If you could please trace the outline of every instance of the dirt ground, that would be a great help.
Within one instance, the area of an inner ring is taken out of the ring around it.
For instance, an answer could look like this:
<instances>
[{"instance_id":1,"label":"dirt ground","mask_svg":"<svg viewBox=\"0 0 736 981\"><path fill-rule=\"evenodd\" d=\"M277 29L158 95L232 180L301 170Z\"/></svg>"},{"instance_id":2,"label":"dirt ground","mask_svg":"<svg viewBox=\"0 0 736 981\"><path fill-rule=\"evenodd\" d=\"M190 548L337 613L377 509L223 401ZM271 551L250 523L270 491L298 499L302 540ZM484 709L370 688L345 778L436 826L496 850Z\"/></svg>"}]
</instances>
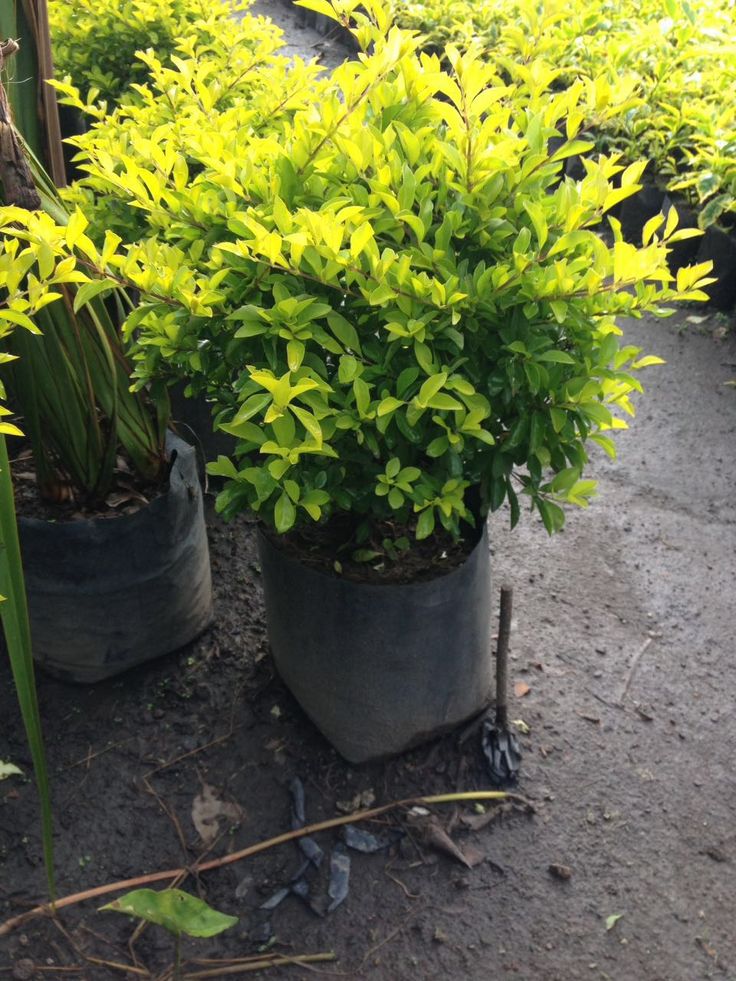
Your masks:
<instances>
[{"instance_id":1,"label":"dirt ground","mask_svg":"<svg viewBox=\"0 0 736 981\"><path fill-rule=\"evenodd\" d=\"M294 895L269 914L258 908L301 867L301 854L295 843L187 880L183 886L240 921L217 939L186 942L186 958L236 958L267 949L288 955L335 951L336 962L271 969L262 976L300 980L321 976L389 981L408 979L558 981L692 981L736 978L736 837L734 600L736 577L736 387L736 339L719 316L684 310L675 321L631 323L626 336L668 362L645 373L647 391L631 429L619 438L620 461L595 460L601 494L587 511L570 512L565 532L550 540L536 519L509 533L504 514L491 520L495 585L514 585L515 613L511 638L512 716L528 725L519 792L532 801L537 814L508 813L479 831L453 831L458 844L483 858L471 870L409 833L379 854L351 853L350 895L334 912L322 917ZM189 866L202 854L202 796L225 802L210 855L222 855L290 829L290 781L303 780L308 822L333 817L344 806L488 786L475 734L459 746L457 733L387 763L353 767L342 761L315 730L275 676L269 659L252 525L244 519L226 527L210 512L209 526L216 596L216 623L189 649L90 689L38 678L54 796L59 890L61 895L160 869ZM55 922L37 919L0 941L0 977L100 981L162 972L171 961L171 940L156 929L145 930L133 944L138 974L92 963L83 956L133 964L128 944L134 925L124 917L97 912L95 900L70 908ZM0 783L0 920L22 911L45 894L35 794L31 780L13 778ZM31 771L5 660L0 663L0 755ZM325 869L309 873L317 905L325 898ZM315 838L328 854L341 835L326 831ZM406 826L396 815L370 827L378 832ZM292 25L292 44L323 44ZM568 867L567 880L550 872L551 864ZM445 823L453 810L435 809Z\"/></svg>"},{"instance_id":2,"label":"dirt ground","mask_svg":"<svg viewBox=\"0 0 736 981\"><path fill-rule=\"evenodd\" d=\"M596 465L602 491L588 511L570 513L566 530L550 541L537 521L509 533L500 514L491 521L495 581L513 583L512 681L529 687L510 712L528 725L520 791L534 802L537 816L511 813L479 832L455 835L482 852L486 859L471 870L409 837L376 856L353 853L350 895L339 909L322 919L294 895L268 916L257 908L298 870L301 855L294 843L185 883L218 908L241 917L238 927L215 940L188 943L189 956L236 957L257 951L271 936L275 952L336 952L338 961L319 970L342 977L390 981L408 978L655 981L736 978L736 938L733 933L736 855L733 694L736 689L733 636L736 541L733 500L736 429L736 341L714 316L693 325L683 313L675 323L633 323L626 333L669 362L647 372L647 392L631 430L620 439L621 461ZM55 805L60 890L64 894L125 877L193 863L203 847L191 814L205 783L243 813L228 812L212 854L223 854L290 829L289 782L298 775L305 785L308 821L328 818L367 791L380 803L418 794L487 787L475 736L459 748L455 735L385 764L349 767L329 748L274 676L268 655L252 527L245 519L227 527L211 517L210 530L216 593L216 623L197 643L176 655L87 690L39 678ZM104 979L122 974L82 961L80 952L124 962L132 927L125 918L96 913L94 901L65 912L60 920L74 944L52 923L38 920L0 942L0 975L25 958L44 968L32 977ZM44 893L33 784L5 780L0 793L0 916L15 914ZM0 742L4 756L30 770L5 663L0 666ZM161 970L170 960L169 940L148 929L134 946L140 963ZM293 966L268 972L271 977L309 978L314 972ZM570 867L568 881L549 873L552 863ZM327 851L339 836L330 831L317 839ZM323 873L314 877L313 896L326 890Z\"/></svg>"}]
</instances>

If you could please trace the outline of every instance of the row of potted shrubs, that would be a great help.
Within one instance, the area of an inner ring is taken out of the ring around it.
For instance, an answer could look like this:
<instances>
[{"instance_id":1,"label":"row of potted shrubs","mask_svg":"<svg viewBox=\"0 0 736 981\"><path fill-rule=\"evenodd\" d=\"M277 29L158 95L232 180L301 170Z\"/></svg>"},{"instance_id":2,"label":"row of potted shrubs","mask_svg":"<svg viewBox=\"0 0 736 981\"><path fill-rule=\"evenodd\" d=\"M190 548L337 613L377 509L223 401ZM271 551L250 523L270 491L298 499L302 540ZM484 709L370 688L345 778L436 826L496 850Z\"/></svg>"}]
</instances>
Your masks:
<instances>
[{"instance_id":1,"label":"row of potted shrubs","mask_svg":"<svg viewBox=\"0 0 736 981\"><path fill-rule=\"evenodd\" d=\"M325 626L319 610L328 581L343 583L346 564L378 581L419 547L438 575L449 546L460 540L472 554L488 513L507 505L512 526L524 509L537 514L550 534L563 527L565 504L586 506L596 487L585 475L591 446L615 456L614 431L625 427L640 369L659 360L626 343L618 318L662 310L671 301L705 299L709 263L668 272L668 249L696 233L678 229L676 211L648 220L640 248L625 241L612 211L638 191L645 164L597 152L585 126L607 126L630 106L630 92L616 90L604 76L557 85L557 75L544 60L530 60L513 78L495 62L449 45L441 56L423 52L423 39L394 26L381 0L342 1L331 13L352 31L364 53L324 78L317 67L279 55L275 32L261 21L227 19L209 35L198 31L175 42L175 54L144 54L147 76L107 113L63 85L67 99L90 114L91 129L74 140L82 177L61 195L61 206L38 212L10 206L0 210L0 285L5 292L0 318L23 334L44 311L102 303L120 310L135 386L149 397L164 383L182 379L211 403L215 426L234 438L234 452L210 462L209 470L224 480L216 506L227 518L248 509L262 521L264 554L285 541L293 551L325 552L329 575L311 581L309 600L285 604L311 658L322 646L305 638ZM408 718L397 733L364 669L351 695L333 677L327 702L349 704L349 740L322 721L311 702L307 656L302 657L305 684L292 672L272 621L269 628L278 665L304 705L343 753L356 760L398 749L479 709L488 699L490 619L487 614L472 647L484 666L459 704L435 697L435 718ZM377 616L370 623L395 674L396 718L402 692L437 689L436 668L429 660L410 678L406 639ZM33 345L51 343L56 326L50 320ZM583 163L577 180L564 173L573 156ZM354 733L386 732L383 745ZM487 548L479 575L487 583Z\"/></svg>"},{"instance_id":2,"label":"row of potted shrubs","mask_svg":"<svg viewBox=\"0 0 736 981\"><path fill-rule=\"evenodd\" d=\"M597 129L596 140L601 149L620 150L629 161L647 157L659 182L670 192L678 192L698 209L701 229L721 220L733 225L736 209L736 146L733 138L736 104L733 96L736 59L733 4L728 0L597 0L590 3L570 5L562 0L518 0L512 3L495 0L448 2L439 0L395 4L397 21L404 27L422 31L431 50L440 50L448 43L477 44L512 77L526 73L530 61L541 58L551 66L562 84L581 74L591 76L605 75L617 83L633 81L632 99L626 111Z\"/></svg>"},{"instance_id":3,"label":"row of potted shrubs","mask_svg":"<svg viewBox=\"0 0 736 981\"><path fill-rule=\"evenodd\" d=\"M523 79L531 62L544 62L554 74L552 86L568 85L582 75L613 86L622 110L604 120L595 111L585 122L585 129L602 152L620 152L625 163L650 160L644 179L646 194L625 205L621 223L625 239L639 243L644 222L674 203L683 226L706 229L706 237L675 250L674 261L713 261L718 282L708 290L711 302L721 310L730 310L736 300L736 238L733 233L736 202L736 151L733 139L735 105L732 94L736 56L731 1L675 0L597 2L570 7L561 0L524 0L511 4L491 0L448 4L441 0L394 4L391 12L400 26L421 31L423 50L442 55L447 44L477 45L506 79ZM147 66L134 52L152 47L165 66L177 55L178 38L197 36L205 44L233 13L239 16L249 5L245 2L211 6L202 0L171 0L153 5L147 0L124 4L75 0L75 18L67 17L67 4L52 1L50 6L58 77L68 76L90 103L125 100L132 84L146 78ZM251 28L274 37L278 33L262 19L250 19ZM325 13L330 6L318 3L316 17L335 26Z\"/></svg>"},{"instance_id":4,"label":"row of potted shrubs","mask_svg":"<svg viewBox=\"0 0 736 981\"><path fill-rule=\"evenodd\" d=\"M556 84L568 84L577 76L606 77L618 88L628 89L629 97L625 110L596 127L595 139L600 149L621 151L628 162L649 158L652 172L666 189L684 196L699 212L700 227L705 228L719 221L731 224L736 205L736 152L733 139L736 104L733 97L735 46L732 0L616 0L602 0L571 6L563 0L518 0L512 4L495 0L447 2L438 0L404 3L393 4L393 15L400 26L421 32L425 51L441 54L449 43L479 46L510 79L522 79L531 61L544 60L555 72ZM248 10L247 0L214 5L207 0L140 0L122 5L112 0L74 0L71 17L68 2L50 0L49 7L57 77L66 77L87 96L113 103L126 96L133 84L147 80L147 65L135 53L152 47L164 64L170 64L182 37L198 37L202 44L212 40L228 18ZM257 29L265 35L274 28L259 18Z\"/></svg>"}]
</instances>

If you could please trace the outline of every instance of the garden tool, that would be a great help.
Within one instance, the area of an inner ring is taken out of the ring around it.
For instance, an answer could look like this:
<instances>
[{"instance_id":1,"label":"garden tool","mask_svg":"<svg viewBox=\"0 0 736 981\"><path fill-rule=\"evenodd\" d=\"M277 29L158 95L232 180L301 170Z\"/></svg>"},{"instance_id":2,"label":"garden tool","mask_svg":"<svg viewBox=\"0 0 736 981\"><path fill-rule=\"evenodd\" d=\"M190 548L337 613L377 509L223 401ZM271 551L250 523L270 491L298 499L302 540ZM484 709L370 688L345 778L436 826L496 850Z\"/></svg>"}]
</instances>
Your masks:
<instances>
[{"instance_id":1,"label":"garden tool","mask_svg":"<svg viewBox=\"0 0 736 981\"><path fill-rule=\"evenodd\" d=\"M501 591L498 638L496 656L496 690L495 723L488 719L484 722L482 732L482 747L489 767L492 785L501 788L517 783L521 761L521 750L515 734L509 730L507 702L508 653L512 608L512 587L504 586Z\"/></svg>"}]
</instances>

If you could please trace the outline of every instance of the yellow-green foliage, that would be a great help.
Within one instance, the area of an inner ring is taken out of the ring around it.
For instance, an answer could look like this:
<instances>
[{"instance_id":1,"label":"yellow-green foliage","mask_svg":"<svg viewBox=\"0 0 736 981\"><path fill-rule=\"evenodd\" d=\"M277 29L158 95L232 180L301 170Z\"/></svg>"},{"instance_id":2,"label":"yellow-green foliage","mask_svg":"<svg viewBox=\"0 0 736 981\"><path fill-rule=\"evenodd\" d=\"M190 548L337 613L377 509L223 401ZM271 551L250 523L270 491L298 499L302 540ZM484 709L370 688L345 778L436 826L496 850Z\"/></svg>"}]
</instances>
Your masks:
<instances>
[{"instance_id":1,"label":"yellow-green foliage","mask_svg":"<svg viewBox=\"0 0 736 981\"><path fill-rule=\"evenodd\" d=\"M57 84L62 100L85 112L91 120L103 120L88 134L69 143L86 148L135 181L140 179L155 187L160 139L173 137L177 146L185 147L194 140L198 143L202 132L229 131L233 118L260 117L266 106L298 108L308 99L320 70L317 66L291 65L288 59L278 54L281 34L266 21L247 16L240 20L228 19L221 26L215 39L193 34L179 40L175 65L151 50L141 56L141 63L153 79L149 86L137 86L128 101L107 114L104 107L83 101L72 85ZM149 213L130 209L124 195L107 194L94 175L62 192L69 204L79 204L88 214L98 238L107 229L114 229L130 241L145 233L151 222L166 224L169 215L164 211ZM216 136L209 148L213 156L222 152L222 140ZM183 180L182 171L177 169L177 180Z\"/></svg>"},{"instance_id":2,"label":"yellow-green foliage","mask_svg":"<svg viewBox=\"0 0 736 981\"><path fill-rule=\"evenodd\" d=\"M732 225L736 211L736 105L732 102L719 106L714 103L710 108L710 116L695 136L692 145L686 151L685 160L680 169L682 176L671 184L674 190L682 190L694 197L700 208L699 223L702 228L706 228L723 217L730 216ZM736 84L736 64L728 76L731 92Z\"/></svg>"},{"instance_id":3,"label":"yellow-green foliage","mask_svg":"<svg viewBox=\"0 0 736 981\"><path fill-rule=\"evenodd\" d=\"M702 299L709 265L680 270L675 283L666 268L667 243L678 240L675 214L649 222L641 249L623 242L614 219L610 246L595 232L611 208L638 189L644 164L622 165L616 156L596 155L579 133L586 119L609 120L623 109L607 79L580 82L556 92L555 75L544 62L532 62L511 82L500 77L494 63L450 47L445 59L417 53L418 39L390 26L380 0L342 0L357 23L356 36L371 51L320 80L314 68L217 42L181 61L175 74L151 58L152 79L133 104L98 122L79 142L88 176L74 193L79 209L64 229L47 218L7 209L1 215L8 250L20 239L16 262L31 270L43 294L59 275L80 277L80 302L122 280L140 292L142 302L127 320L141 380L173 372L206 388L217 405L219 426L239 440L233 460L221 457L211 469L228 480L218 502L225 514L252 508L279 531L342 511L369 527L387 521L425 538L439 523L456 535L468 513L468 490L478 486L485 510L509 501L516 522L522 493L551 532L562 525L562 503L586 504L595 484L583 477L589 441L614 454L611 431L623 427L638 369L657 360L622 342L617 318L655 310L671 299ZM12 309L29 313L39 300L6 275ZM578 153L585 158L585 176L577 182L563 176L565 159Z\"/></svg>"},{"instance_id":4,"label":"yellow-green foliage","mask_svg":"<svg viewBox=\"0 0 736 981\"><path fill-rule=\"evenodd\" d=\"M732 207L735 195L733 173L736 168L732 140L736 84L736 6L732 0L538 0L426 0L412 3L394 2L398 23L424 32L433 50L451 40L461 44L476 43L512 78L528 60L542 57L558 70L561 83L567 84L580 74L595 76L612 73L636 78L639 103L628 112L617 117L597 132L598 145L605 149L621 149L627 159L650 158L654 170L673 187L696 188L694 196L702 203L720 192L722 182L730 187L730 204L723 199L720 204ZM689 180L680 184L677 176L686 167L691 171ZM705 213L705 225L720 212L715 206Z\"/></svg>"},{"instance_id":5,"label":"yellow-green foliage","mask_svg":"<svg viewBox=\"0 0 736 981\"><path fill-rule=\"evenodd\" d=\"M229 20L247 10L253 0L49 0L49 15L56 74L59 79L69 76L72 83L84 93L95 90L94 97L116 102L136 83L146 80L147 66L138 56L138 52L153 50L165 64L171 65L182 37L196 37L204 46L229 28ZM252 36L280 36L280 31L263 18L252 18L250 25Z\"/></svg>"}]
</instances>

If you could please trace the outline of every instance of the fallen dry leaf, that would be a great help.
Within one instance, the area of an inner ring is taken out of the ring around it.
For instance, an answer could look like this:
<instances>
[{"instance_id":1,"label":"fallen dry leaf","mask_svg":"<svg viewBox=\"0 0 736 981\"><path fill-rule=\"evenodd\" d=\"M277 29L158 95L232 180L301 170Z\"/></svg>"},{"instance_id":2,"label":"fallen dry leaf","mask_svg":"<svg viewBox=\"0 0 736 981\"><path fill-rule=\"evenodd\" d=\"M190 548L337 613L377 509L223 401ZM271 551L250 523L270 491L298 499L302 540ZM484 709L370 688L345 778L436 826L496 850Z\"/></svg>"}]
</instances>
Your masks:
<instances>
[{"instance_id":1,"label":"fallen dry leaf","mask_svg":"<svg viewBox=\"0 0 736 981\"><path fill-rule=\"evenodd\" d=\"M219 833L220 827L219 823L221 819L231 825L241 823L244 817L244 810L235 803L221 800L217 795L215 789L207 783L203 783L201 793L194 798L192 809L192 820L195 828L205 846L210 846L214 841Z\"/></svg>"},{"instance_id":2,"label":"fallen dry leaf","mask_svg":"<svg viewBox=\"0 0 736 981\"><path fill-rule=\"evenodd\" d=\"M340 812L347 814L351 814L364 809L372 807L376 799L374 791L369 788L359 792L349 801L337 801L335 805Z\"/></svg>"},{"instance_id":3,"label":"fallen dry leaf","mask_svg":"<svg viewBox=\"0 0 736 981\"><path fill-rule=\"evenodd\" d=\"M414 817L410 815L410 823L419 831L423 843L449 855L468 868L472 868L484 861L486 856L478 849L472 846L467 846L464 850L459 847L446 832L435 815Z\"/></svg>"},{"instance_id":4,"label":"fallen dry leaf","mask_svg":"<svg viewBox=\"0 0 736 981\"><path fill-rule=\"evenodd\" d=\"M514 692L516 697L519 698L523 697L528 694L530 690L530 686L526 682L522 681L517 681L514 685Z\"/></svg>"},{"instance_id":5,"label":"fallen dry leaf","mask_svg":"<svg viewBox=\"0 0 736 981\"><path fill-rule=\"evenodd\" d=\"M476 831L482 830L493 821L499 819L501 815L512 810L511 804L501 804L492 808L481 814L462 814L459 819L463 825L471 830Z\"/></svg>"}]
</instances>

